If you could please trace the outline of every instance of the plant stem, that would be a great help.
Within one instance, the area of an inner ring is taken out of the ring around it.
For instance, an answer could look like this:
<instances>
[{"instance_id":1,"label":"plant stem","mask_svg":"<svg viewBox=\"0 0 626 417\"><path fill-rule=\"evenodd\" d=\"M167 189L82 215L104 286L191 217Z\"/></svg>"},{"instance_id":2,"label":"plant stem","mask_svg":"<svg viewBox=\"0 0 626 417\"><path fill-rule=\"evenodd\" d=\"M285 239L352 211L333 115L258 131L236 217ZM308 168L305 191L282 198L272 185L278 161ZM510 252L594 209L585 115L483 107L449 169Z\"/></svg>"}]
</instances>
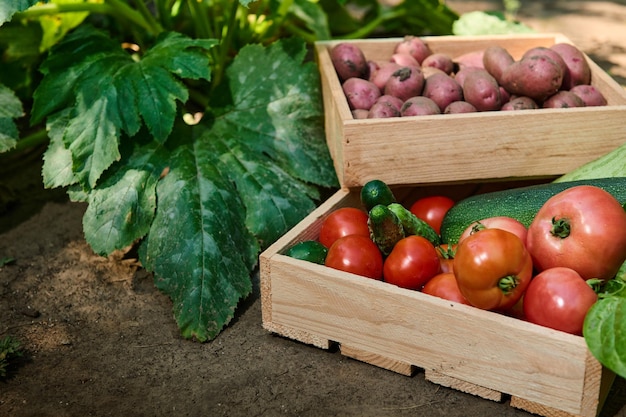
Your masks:
<instances>
[{"instance_id":1,"label":"plant stem","mask_svg":"<svg viewBox=\"0 0 626 417\"><path fill-rule=\"evenodd\" d=\"M381 14L363 26L359 29L353 32L346 35L342 36L342 38L347 39L358 39L365 38L377 28L382 24L387 21L404 16L402 11L392 11L390 12Z\"/></svg>"},{"instance_id":2,"label":"plant stem","mask_svg":"<svg viewBox=\"0 0 626 417\"><path fill-rule=\"evenodd\" d=\"M156 20L152 14L148 9L144 1L145 0L133 0L139 12L148 25L151 27L153 33L159 33L163 31L162 27Z\"/></svg>"},{"instance_id":3,"label":"plant stem","mask_svg":"<svg viewBox=\"0 0 626 417\"><path fill-rule=\"evenodd\" d=\"M234 0L231 4L231 9L229 13L229 19L225 26L226 32L224 36L220 41L219 50L219 61L215 63L217 71L213 79L213 86L217 86L221 81L226 64L227 58L231 47L234 31L237 26L237 13L239 6L239 2Z\"/></svg>"},{"instance_id":4,"label":"plant stem","mask_svg":"<svg viewBox=\"0 0 626 417\"><path fill-rule=\"evenodd\" d=\"M11 153L16 152L14 153L20 152L25 149L39 145L44 143L48 141L49 139L46 129L41 129L30 134L24 137L17 141L16 147L9 151Z\"/></svg>"},{"instance_id":5,"label":"plant stem","mask_svg":"<svg viewBox=\"0 0 626 417\"><path fill-rule=\"evenodd\" d=\"M119 0L106 0L106 3L75 3L59 4L53 3L39 4L31 7L23 12L14 13L12 20L33 19L43 16L47 16L65 13L75 13L80 12L116 15L125 19L145 29L153 35L157 35L159 31L155 31L153 27L145 20L141 14L124 3Z\"/></svg>"}]
</instances>

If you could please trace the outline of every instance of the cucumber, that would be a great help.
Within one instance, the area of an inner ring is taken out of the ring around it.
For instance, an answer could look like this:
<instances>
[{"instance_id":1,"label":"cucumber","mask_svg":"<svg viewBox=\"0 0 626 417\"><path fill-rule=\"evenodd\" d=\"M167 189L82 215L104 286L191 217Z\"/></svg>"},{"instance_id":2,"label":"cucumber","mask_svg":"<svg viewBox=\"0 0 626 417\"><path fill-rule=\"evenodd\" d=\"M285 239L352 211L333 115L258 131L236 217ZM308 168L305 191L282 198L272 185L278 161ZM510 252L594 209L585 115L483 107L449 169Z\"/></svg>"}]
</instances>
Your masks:
<instances>
[{"instance_id":1,"label":"cucumber","mask_svg":"<svg viewBox=\"0 0 626 417\"><path fill-rule=\"evenodd\" d=\"M427 223L414 215L411 211L407 209L399 203L393 203L388 205L388 207L399 219L403 227L405 236L414 235L422 236L430 241L434 246L438 246L441 243L439 234Z\"/></svg>"},{"instance_id":2,"label":"cucumber","mask_svg":"<svg viewBox=\"0 0 626 417\"><path fill-rule=\"evenodd\" d=\"M324 245L317 241L311 240L300 242L292 246L286 253L287 256L297 259L313 262L319 264L324 265L328 250Z\"/></svg>"},{"instance_id":3,"label":"cucumber","mask_svg":"<svg viewBox=\"0 0 626 417\"><path fill-rule=\"evenodd\" d=\"M616 177L543 184L518 188L472 196L458 202L449 210L443 220L441 228L441 238L444 243L457 243L460 236L463 232L472 222L495 216L507 216L515 218L528 227L543 204L552 196L568 188L579 185L593 185L602 188L610 193L623 205L626 200L626 177Z\"/></svg>"},{"instance_id":4,"label":"cucumber","mask_svg":"<svg viewBox=\"0 0 626 417\"><path fill-rule=\"evenodd\" d=\"M370 180L362 188L360 194L361 202L367 211L369 211L375 206L379 204L386 206L397 201L392 191L386 183L380 180Z\"/></svg>"},{"instance_id":5,"label":"cucumber","mask_svg":"<svg viewBox=\"0 0 626 417\"><path fill-rule=\"evenodd\" d=\"M383 255L387 256L398 241L405 237L404 231L400 219L386 206L382 204L378 204L369 211L368 225L370 232L370 236L372 240L379 248Z\"/></svg>"},{"instance_id":6,"label":"cucumber","mask_svg":"<svg viewBox=\"0 0 626 417\"><path fill-rule=\"evenodd\" d=\"M596 159L591 161L572 171L556 179L554 182L565 182L586 179L590 179L616 177L626 177L626 143L614 150Z\"/></svg>"}]
</instances>

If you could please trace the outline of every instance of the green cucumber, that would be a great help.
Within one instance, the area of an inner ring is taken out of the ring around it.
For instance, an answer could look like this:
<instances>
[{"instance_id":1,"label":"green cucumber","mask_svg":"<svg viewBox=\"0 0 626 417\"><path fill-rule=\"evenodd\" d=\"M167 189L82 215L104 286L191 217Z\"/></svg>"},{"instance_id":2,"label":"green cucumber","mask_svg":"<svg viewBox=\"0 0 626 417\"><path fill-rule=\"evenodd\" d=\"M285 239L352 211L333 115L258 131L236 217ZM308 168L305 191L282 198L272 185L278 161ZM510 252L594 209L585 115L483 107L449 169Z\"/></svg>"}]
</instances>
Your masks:
<instances>
[{"instance_id":1,"label":"green cucumber","mask_svg":"<svg viewBox=\"0 0 626 417\"><path fill-rule=\"evenodd\" d=\"M391 189L385 182L376 179L368 181L361 189L360 196L361 201L366 210L369 211L375 206L379 204L386 206L396 201L395 197Z\"/></svg>"},{"instance_id":2,"label":"green cucumber","mask_svg":"<svg viewBox=\"0 0 626 417\"><path fill-rule=\"evenodd\" d=\"M400 219L386 206L382 204L378 204L369 211L368 224L371 239L379 248L383 255L388 255L398 241L405 237L404 231Z\"/></svg>"},{"instance_id":3,"label":"green cucumber","mask_svg":"<svg viewBox=\"0 0 626 417\"><path fill-rule=\"evenodd\" d=\"M289 248L285 254L293 258L313 262L319 264L324 265L328 250L324 245L317 241L311 240L303 241L296 244Z\"/></svg>"},{"instance_id":4,"label":"green cucumber","mask_svg":"<svg viewBox=\"0 0 626 417\"><path fill-rule=\"evenodd\" d=\"M554 182L564 182L589 179L616 177L626 177L626 143L614 150L596 159L591 161L568 173L556 179Z\"/></svg>"},{"instance_id":5,"label":"green cucumber","mask_svg":"<svg viewBox=\"0 0 626 417\"><path fill-rule=\"evenodd\" d=\"M441 238L444 243L457 243L460 236L467 227L473 222L496 216L507 216L515 218L528 227L543 204L552 196L568 188L579 185L593 185L604 189L610 193L623 205L626 200L626 177L616 177L543 184L511 189L472 196L458 202L449 210L443 220L441 228Z\"/></svg>"},{"instance_id":6,"label":"green cucumber","mask_svg":"<svg viewBox=\"0 0 626 417\"><path fill-rule=\"evenodd\" d=\"M415 235L421 236L427 239L435 246L437 246L441 243L439 234L427 223L414 215L411 211L407 209L399 203L393 203L388 205L388 207L399 219L403 227L405 236Z\"/></svg>"}]
</instances>

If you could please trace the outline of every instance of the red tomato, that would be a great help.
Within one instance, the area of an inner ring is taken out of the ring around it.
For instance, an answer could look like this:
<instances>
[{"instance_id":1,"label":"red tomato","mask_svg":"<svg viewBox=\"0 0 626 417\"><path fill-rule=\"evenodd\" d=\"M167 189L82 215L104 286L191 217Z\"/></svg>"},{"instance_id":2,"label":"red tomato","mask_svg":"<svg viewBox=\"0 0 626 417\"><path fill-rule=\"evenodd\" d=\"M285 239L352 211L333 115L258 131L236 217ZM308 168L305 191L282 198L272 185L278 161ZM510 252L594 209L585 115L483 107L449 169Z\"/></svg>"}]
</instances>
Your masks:
<instances>
[{"instance_id":1,"label":"red tomato","mask_svg":"<svg viewBox=\"0 0 626 417\"><path fill-rule=\"evenodd\" d=\"M368 215L362 210L351 207L344 207L333 211L326 217L321 226L319 240L322 244L328 248L339 238L347 235L356 234L369 237L370 233L367 223L368 219Z\"/></svg>"},{"instance_id":2,"label":"red tomato","mask_svg":"<svg viewBox=\"0 0 626 417\"><path fill-rule=\"evenodd\" d=\"M451 301L457 302L463 304L469 305L469 303L461 293L458 286L455 276L452 272L445 272L437 275L430 279L424 286L422 290L424 293Z\"/></svg>"},{"instance_id":3,"label":"red tomato","mask_svg":"<svg viewBox=\"0 0 626 417\"><path fill-rule=\"evenodd\" d=\"M457 244L442 244L436 247L437 253L439 257L440 263L440 272L453 272L453 265Z\"/></svg>"},{"instance_id":4,"label":"red tomato","mask_svg":"<svg viewBox=\"0 0 626 417\"><path fill-rule=\"evenodd\" d=\"M520 238L510 232L496 228L481 230L471 235L458 245L455 257L453 269L461 292L470 304L481 309L505 311L515 305L522 296L532 278L533 268L531 257Z\"/></svg>"},{"instance_id":5,"label":"red tomato","mask_svg":"<svg viewBox=\"0 0 626 417\"><path fill-rule=\"evenodd\" d=\"M571 268L578 272L583 279L597 278L605 280L612 278L626 258L626 212L619 202L609 193L598 187L585 185L572 187L548 199L538 212L528 230L527 245L537 271L559 266Z\"/></svg>"},{"instance_id":6,"label":"red tomato","mask_svg":"<svg viewBox=\"0 0 626 417\"><path fill-rule=\"evenodd\" d=\"M381 252L373 241L368 237L354 234L341 237L334 242L329 249L325 261L325 265L332 268L374 279L381 279L383 271L383 260Z\"/></svg>"},{"instance_id":7,"label":"red tomato","mask_svg":"<svg viewBox=\"0 0 626 417\"><path fill-rule=\"evenodd\" d=\"M431 226L438 233L440 233L441 224L445 215L450 208L454 205L454 201L450 198L445 196L427 196L429 197L424 197L415 201L410 208L410 211L417 217L423 220Z\"/></svg>"},{"instance_id":8,"label":"red tomato","mask_svg":"<svg viewBox=\"0 0 626 417\"><path fill-rule=\"evenodd\" d=\"M473 223L469 226L466 229L459 238L459 242L460 242L471 234L479 230L487 228L494 228L506 230L518 236L524 244L526 244L527 234L527 228L519 221L511 217L503 216L495 216L478 221Z\"/></svg>"},{"instance_id":9,"label":"red tomato","mask_svg":"<svg viewBox=\"0 0 626 417\"><path fill-rule=\"evenodd\" d=\"M426 238L415 235L411 235L398 241L384 262L383 275L384 281L398 286L404 288L416 290L421 288L425 283L439 272L440 264L436 249Z\"/></svg>"},{"instance_id":10,"label":"red tomato","mask_svg":"<svg viewBox=\"0 0 626 417\"><path fill-rule=\"evenodd\" d=\"M597 295L594 291L577 272L569 268L556 267L547 269L535 276L526 290L523 306L525 318L532 323L578 335L582 335L583 323L588 310L597 300Z\"/></svg>"}]
</instances>

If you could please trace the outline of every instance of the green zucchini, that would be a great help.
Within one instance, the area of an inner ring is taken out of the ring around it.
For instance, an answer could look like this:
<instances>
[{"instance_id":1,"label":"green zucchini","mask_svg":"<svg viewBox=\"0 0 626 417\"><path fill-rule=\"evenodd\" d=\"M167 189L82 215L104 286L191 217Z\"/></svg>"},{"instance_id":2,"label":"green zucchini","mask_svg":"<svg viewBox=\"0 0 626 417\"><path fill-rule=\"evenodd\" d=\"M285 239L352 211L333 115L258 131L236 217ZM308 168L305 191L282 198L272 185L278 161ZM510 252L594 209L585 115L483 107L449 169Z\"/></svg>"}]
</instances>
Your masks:
<instances>
[{"instance_id":1,"label":"green zucchini","mask_svg":"<svg viewBox=\"0 0 626 417\"><path fill-rule=\"evenodd\" d=\"M507 216L515 218L528 227L543 204L552 196L568 188L578 185L593 185L604 189L610 193L623 205L626 200L626 177L616 177L543 184L511 189L472 196L458 202L449 210L443 220L441 228L441 238L444 243L457 243L460 236L467 227L473 222L496 216Z\"/></svg>"},{"instance_id":2,"label":"green zucchini","mask_svg":"<svg viewBox=\"0 0 626 417\"><path fill-rule=\"evenodd\" d=\"M369 211L368 220L368 225L370 232L370 236L372 240L379 248L383 255L387 256L398 241L405 237L403 226L399 218L386 206L382 204L378 204Z\"/></svg>"},{"instance_id":3,"label":"green zucchini","mask_svg":"<svg viewBox=\"0 0 626 417\"><path fill-rule=\"evenodd\" d=\"M415 216L411 211L407 209L399 203L393 203L388 205L388 207L399 219L403 227L405 236L416 235L421 236L427 239L435 246L437 246L441 243L439 234L427 223L423 220Z\"/></svg>"},{"instance_id":4,"label":"green zucchini","mask_svg":"<svg viewBox=\"0 0 626 417\"><path fill-rule=\"evenodd\" d=\"M360 196L361 201L366 210L369 211L375 206L379 204L386 206L396 201L394 194L388 185L383 181L375 179L367 182L361 189Z\"/></svg>"},{"instance_id":5,"label":"green zucchini","mask_svg":"<svg viewBox=\"0 0 626 417\"><path fill-rule=\"evenodd\" d=\"M626 143L614 150L596 159L591 161L572 171L556 179L554 182L565 182L586 179L617 177L626 177Z\"/></svg>"}]
</instances>

